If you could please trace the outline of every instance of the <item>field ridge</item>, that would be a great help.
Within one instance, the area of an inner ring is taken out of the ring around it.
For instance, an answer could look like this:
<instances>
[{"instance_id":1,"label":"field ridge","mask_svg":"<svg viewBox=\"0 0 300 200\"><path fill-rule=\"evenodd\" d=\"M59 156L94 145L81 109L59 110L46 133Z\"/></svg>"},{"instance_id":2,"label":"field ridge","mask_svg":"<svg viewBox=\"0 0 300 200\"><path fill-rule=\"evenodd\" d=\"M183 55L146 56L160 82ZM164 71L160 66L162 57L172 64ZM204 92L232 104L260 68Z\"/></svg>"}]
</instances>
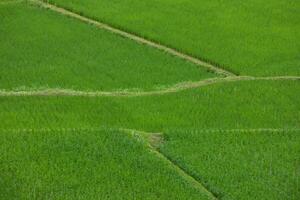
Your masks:
<instances>
[{"instance_id":1,"label":"field ridge","mask_svg":"<svg viewBox=\"0 0 300 200\"><path fill-rule=\"evenodd\" d=\"M224 76L237 76L234 73L216 66L212 64L200 59L179 51L170 47L157 43L142 37L136 35L111 26L105 23L92 19L76 13L67 9L48 3L38 0L27 0L30 2L38 5L44 8L54 11L63 15L71 17L86 23L91 24L101 29L103 29L113 33L129 39L148 46L155 48L185 60L195 64L201 67L204 67L213 72Z\"/></svg>"},{"instance_id":2,"label":"field ridge","mask_svg":"<svg viewBox=\"0 0 300 200\"><path fill-rule=\"evenodd\" d=\"M289 80L300 80L300 76L285 76L263 77L241 76L230 76L232 77L216 78L212 78L194 82L184 82L160 89L149 91L130 91L130 89L121 90L117 91L86 91L69 89L57 88L26 89L14 90L10 90L0 89L0 96L4 97L9 96L80 96L93 97L102 96L123 97L146 96L161 95L165 94L174 93L194 88L198 88L202 87L216 84L221 83L235 82L242 81L253 81L262 80L266 81Z\"/></svg>"},{"instance_id":3,"label":"field ridge","mask_svg":"<svg viewBox=\"0 0 300 200\"><path fill-rule=\"evenodd\" d=\"M161 159L163 160L175 169L180 176L185 179L193 185L193 186L201 191L206 193L208 197L212 198L210 199L218 200L218 199L215 194L208 189L203 184L184 169L173 161L159 150L159 146L163 143L163 134L161 133L152 133L139 130L132 129L120 128L119 130L126 132L132 135L136 135L140 137L144 140L145 140L148 145L149 149L154 153ZM160 144L156 142L151 141L154 136L154 140L160 140Z\"/></svg>"},{"instance_id":4,"label":"field ridge","mask_svg":"<svg viewBox=\"0 0 300 200\"><path fill-rule=\"evenodd\" d=\"M193 186L206 193L211 199L218 200L217 195L213 192L209 190L209 188L201 183L200 181L186 170L179 165L170 158L164 154L158 149L160 148L156 148L151 145L152 148L151 148L157 155L159 157L167 162L171 165L172 165L175 170L183 177L191 182Z\"/></svg>"}]
</instances>

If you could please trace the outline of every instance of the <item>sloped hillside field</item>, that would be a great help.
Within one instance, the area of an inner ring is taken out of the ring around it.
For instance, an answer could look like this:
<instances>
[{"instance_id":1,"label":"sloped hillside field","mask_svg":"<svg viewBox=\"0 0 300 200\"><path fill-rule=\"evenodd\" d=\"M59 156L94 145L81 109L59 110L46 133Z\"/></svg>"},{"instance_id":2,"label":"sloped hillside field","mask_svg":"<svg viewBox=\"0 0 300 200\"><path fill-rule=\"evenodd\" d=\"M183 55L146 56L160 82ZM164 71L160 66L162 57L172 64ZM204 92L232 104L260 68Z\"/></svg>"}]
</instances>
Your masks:
<instances>
[{"instance_id":1,"label":"sloped hillside field","mask_svg":"<svg viewBox=\"0 0 300 200\"><path fill-rule=\"evenodd\" d=\"M0 0L0 199L8 200L37 199L53 200L94 199L160 199L230 200L235 199L264 200L298 200L300 196L300 47L299 40L300 4L295 1L280 1L276 0L258 1L157 0L149 1L127 0L122 1L92 0L81 1L77 0Z\"/></svg>"}]
</instances>

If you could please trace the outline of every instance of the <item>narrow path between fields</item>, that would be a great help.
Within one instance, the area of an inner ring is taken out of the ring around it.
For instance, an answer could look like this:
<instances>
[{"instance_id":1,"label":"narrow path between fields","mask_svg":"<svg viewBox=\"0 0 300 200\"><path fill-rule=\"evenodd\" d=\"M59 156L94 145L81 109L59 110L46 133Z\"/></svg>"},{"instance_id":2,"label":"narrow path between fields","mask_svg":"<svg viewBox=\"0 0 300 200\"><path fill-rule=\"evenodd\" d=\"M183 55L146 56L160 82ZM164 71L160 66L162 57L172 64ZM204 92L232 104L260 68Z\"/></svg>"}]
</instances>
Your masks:
<instances>
[{"instance_id":1,"label":"narrow path between fields","mask_svg":"<svg viewBox=\"0 0 300 200\"><path fill-rule=\"evenodd\" d=\"M16 90L10 90L0 89L0 97L15 96L73 96L94 97L106 96L117 97L125 97L148 96L161 95L165 94L174 93L190 89L203 87L205 86L217 84L221 83L225 83L243 81L254 81L263 80L267 81L288 80L300 80L300 76L288 76L266 77L239 76L230 76L232 77L218 78L212 78L195 82L185 82L176 84L159 90L147 91L129 91L130 89L123 90L117 91L84 91L68 89L58 88L49 88L37 90L38 89Z\"/></svg>"},{"instance_id":2,"label":"narrow path between fields","mask_svg":"<svg viewBox=\"0 0 300 200\"><path fill-rule=\"evenodd\" d=\"M218 199L214 193L212 192L207 188L198 180L193 176L185 170L185 169L178 165L170 158L160 151L159 147L163 142L163 134L159 133L153 133L142 131L132 129L128 129L120 128L121 131L128 133L134 136L138 135L136 136L142 137L142 139L146 140L147 143L150 150L156 154L161 160L163 160L171 166L173 167L173 168L180 176L191 184L196 188L201 191L205 193L206 195L212 199L216 200Z\"/></svg>"},{"instance_id":3,"label":"narrow path between fields","mask_svg":"<svg viewBox=\"0 0 300 200\"><path fill-rule=\"evenodd\" d=\"M132 40L145 45L161 50L170 54L193 63L201 67L204 67L213 72L217 74L223 75L226 76L236 76L236 74L216 66L212 64L199 59L199 58L194 57L167 46L160 44L157 43L144 38L122 30L113 27L105 23L97 21L81 15L73 12L64 8L48 3L40 1L41 0L28 0L31 2L40 6L44 8L49 9L64 15L67 16L77 19L86 23L91 24L101 29L103 29L113 33Z\"/></svg>"}]
</instances>

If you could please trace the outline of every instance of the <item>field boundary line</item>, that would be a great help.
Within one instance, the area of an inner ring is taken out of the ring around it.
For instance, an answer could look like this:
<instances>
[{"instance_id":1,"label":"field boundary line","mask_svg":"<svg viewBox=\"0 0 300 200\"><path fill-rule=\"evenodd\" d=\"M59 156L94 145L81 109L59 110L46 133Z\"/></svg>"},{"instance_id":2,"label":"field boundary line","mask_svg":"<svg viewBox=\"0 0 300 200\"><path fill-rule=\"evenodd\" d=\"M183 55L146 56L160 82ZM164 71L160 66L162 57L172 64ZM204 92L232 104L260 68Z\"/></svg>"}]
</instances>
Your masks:
<instances>
[{"instance_id":1,"label":"field boundary line","mask_svg":"<svg viewBox=\"0 0 300 200\"><path fill-rule=\"evenodd\" d=\"M86 23L94 25L98 28L103 29L123 37L148 46L158 49L167 53L185 60L195 64L196 65L218 74L226 76L236 76L236 74L216 66L212 64L200 59L179 51L175 49L159 43L150 40L137 35L133 33L130 33L114 27L110 25L84 16L74 12L62 7L57 6L53 4L47 3L43 1L37 0L27 0L44 8L54 11L63 15L71 17Z\"/></svg>"},{"instance_id":2,"label":"field boundary line","mask_svg":"<svg viewBox=\"0 0 300 200\"><path fill-rule=\"evenodd\" d=\"M0 97L19 96L72 96L95 97L106 96L111 97L127 97L148 96L161 95L178 92L190 89L203 87L205 86L217 84L222 83L234 82L243 81L252 81L263 80L267 81L286 80L300 80L300 76L288 76L266 77L262 77L240 76L231 76L233 77L216 78L212 78L194 82L184 82L180 83L161 89L149 91L131 91L127 90L113 91L85 91L69 89L57 88L51 88L16 90L10 90L0 89Z\"/></svg>"},{"instance_id":3,"label":"field boundary line","mask_svg":"<svg viewBox=\"0 0 300 200\"><path fill-rule=\"evenodd\" d=\"M161 152L158 146L152 144L150 140L151 140L151 136L154 135L156 138L159 134L159 137L163 138L163 134L161 133L152 133L138 130L130 129L125 129L121 128L120 130L122 130L125 132L129 133L134 136L138 135L136 136L142 137L143 141L144 139L148 145L149 149L158 157L162 160L167 163L174 168L175 171L184 179L192 184L192 186L205 193L209 198L216 200L218 200L218 199L214 193L212 192L204 185L198 180L186 171L185 169L178 165L167 156Z\"/></svg>"},{"instance_id":4,"label":"field boundary line","mask_svg":"<svg viewBox=\"0 0 300 200\"><path fill-rule=\"evenodd\" d=\"M189 180L190 180L191 184L192 182L194 186L198 186L199 190L201 190L205 192L209 197L215 200L218 200L217 196L211 191L192 175L179 165L176 163L171 159L160 151L159 149L152 147L152 151L156 153L158 157L159 157L167 162L174 167L177 172L182 176Z\"/></svg>"}]
</instances>

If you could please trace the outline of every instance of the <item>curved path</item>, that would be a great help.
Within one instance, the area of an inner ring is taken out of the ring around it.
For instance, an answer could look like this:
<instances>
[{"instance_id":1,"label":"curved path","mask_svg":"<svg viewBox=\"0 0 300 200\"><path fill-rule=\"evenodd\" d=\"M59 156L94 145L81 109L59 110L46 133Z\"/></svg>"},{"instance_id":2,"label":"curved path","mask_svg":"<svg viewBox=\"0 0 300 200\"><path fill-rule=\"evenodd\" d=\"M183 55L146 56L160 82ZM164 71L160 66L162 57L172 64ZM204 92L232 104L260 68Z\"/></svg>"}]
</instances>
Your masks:
<instances>
[{"instance_id":1,"label":"curved path","mask_svg":"<svg viewBox=\"0 0 300 200\"><path fill-rule=\"evenodd\" d=\"M222 83L235 82L241 81L272 80L274 81L279 80L300 80L300 76L286 76L264 77L240 76L230 76L232 77L218 78L214 78L203 80L196 82L185 82L174 85L160 90L146 91L130 91L126 90L120 91L84 91L68 89L54 88L49 88L37 90L33 89L23 90L18 91L14 90L3 90L5 89L0 90L0 97L15 96L73 96L96 97L100 96L123 97L148 96L168 94L179 92L185 90L196 88Z\"/></svg>"}]
</instances>

